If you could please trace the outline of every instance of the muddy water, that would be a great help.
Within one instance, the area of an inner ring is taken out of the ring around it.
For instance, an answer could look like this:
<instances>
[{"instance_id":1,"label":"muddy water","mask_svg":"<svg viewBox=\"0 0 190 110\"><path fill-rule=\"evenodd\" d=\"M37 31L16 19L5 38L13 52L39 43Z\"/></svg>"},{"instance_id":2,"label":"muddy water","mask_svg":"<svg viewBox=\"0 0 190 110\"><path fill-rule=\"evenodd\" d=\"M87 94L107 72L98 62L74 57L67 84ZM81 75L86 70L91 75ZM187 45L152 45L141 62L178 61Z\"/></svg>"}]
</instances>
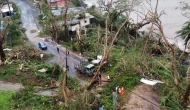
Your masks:
<instances>
[{"instance_id":1,"label":"muddy water","mask_svg":"<svg viewBox=\"0 0 190 110\"><path fill-rule=\"evenodd\" d=\"M158 8L158 12L164 11L165 13L165 14L161 16L162 24L163 22L163 27L165 34L167 38L170 43L175 44L182 50L184 50L184 40L179 37L175 37L177 36L176 31L180 30L181 29L184 22L188 21L188 19L186 17L182 16L182 12L180 8L181 4L180 3L181 1L190 2L189 0L159 0ZM149 10L150 8L144 0L144 3L141 3L140 6L136 7L137 10L143 12L147 10L144 8L142 8L146 6ZM132 13L130 17L136 22L141 20L139 16L137 14L133 13ZM97 4L96 2L99 0L85 0L86 4L87 2L88 6L90 6L94 4L98 5ZM152 7L155 7L156 1L157 0L152 0L151 5L152 3ZM144 29L148 28L146 27L147 28L142 28Z\"/></svg>"}]
</instances>

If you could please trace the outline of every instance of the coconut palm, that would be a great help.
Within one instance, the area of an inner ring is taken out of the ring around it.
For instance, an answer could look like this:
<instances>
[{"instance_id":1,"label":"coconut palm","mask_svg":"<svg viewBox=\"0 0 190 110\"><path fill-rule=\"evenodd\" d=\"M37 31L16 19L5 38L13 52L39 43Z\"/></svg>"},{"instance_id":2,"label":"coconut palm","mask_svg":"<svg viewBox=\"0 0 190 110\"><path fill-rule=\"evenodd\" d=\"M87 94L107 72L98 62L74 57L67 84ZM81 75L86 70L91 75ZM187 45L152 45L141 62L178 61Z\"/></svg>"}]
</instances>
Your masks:
<instances>
[{"instance_id":1,"label":"coconut palm","mask_svg":"<svg viewBox=\"0 0 190 110\"><path fill-rule=\"evenodd\" d=\"M185 45L187 45L189 40L190 40L190 21L188 21L184 23L184 25L181 30L177 31L177 34L183 38L184 40L185 38Z\"/></svg>"}]
</instances>

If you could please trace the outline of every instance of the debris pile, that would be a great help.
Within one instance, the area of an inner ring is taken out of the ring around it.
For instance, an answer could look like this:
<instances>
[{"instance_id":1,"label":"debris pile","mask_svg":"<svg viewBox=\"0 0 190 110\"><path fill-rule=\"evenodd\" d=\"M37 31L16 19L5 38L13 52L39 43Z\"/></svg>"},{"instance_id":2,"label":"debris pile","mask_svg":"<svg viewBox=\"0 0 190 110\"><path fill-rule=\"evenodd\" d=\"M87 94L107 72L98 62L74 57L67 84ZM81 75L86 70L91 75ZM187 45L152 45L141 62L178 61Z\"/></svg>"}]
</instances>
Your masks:
<instances>
[{"instance_id":1,"label":"debris pile","mask_svg":"<svg viewBox=\"0 0 190 110\"><path fill-rule=\"evenodd\" d=\"M26 60L35 59L40 60L40 52L36 49L35 49L32 47L23 47L25 48L20 48L12 51L7 54L7 58L8 57L12 59L22 60Z\"/></svg>"},{"instance_id":2,"label":"debris pile","mask_svg":"<svg viewBox=\"0 0 190 110\"><path fill-rule=\"evenodd\" d=\"M0 61L0 65L5 64L11 64L15 62L22 62L28 60L34 59L36 60L40 60L41 58L41 54L39 50L35 49L32 47L27 46L23 48L11 49L7 49L9 48L3 49L8 51L5 51L6 55L6 59L7 58L5 62L4 63Z\"/></svg>"}]
</instances>

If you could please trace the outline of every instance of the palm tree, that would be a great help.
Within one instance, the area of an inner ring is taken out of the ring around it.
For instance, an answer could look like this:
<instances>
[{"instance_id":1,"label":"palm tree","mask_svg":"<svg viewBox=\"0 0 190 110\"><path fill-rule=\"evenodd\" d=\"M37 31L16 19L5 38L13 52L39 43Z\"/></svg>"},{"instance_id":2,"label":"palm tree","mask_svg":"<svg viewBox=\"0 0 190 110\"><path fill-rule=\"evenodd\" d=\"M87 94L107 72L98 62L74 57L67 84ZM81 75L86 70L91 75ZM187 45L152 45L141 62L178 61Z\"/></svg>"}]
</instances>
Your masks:
<instances>
[{"instance_id":1,"label":"palm tree","mask_svg":"<svg viewBox=\"0 0 190 110\"><path fill-rule=\"evenodd\" d=\"M177 31L177 34L183 38L184 40L185 38L185 45L187 45L189 40L190 40L190 21L188 21L184 23L184 25L181 30Z\"/></svg>"}]
</instances>

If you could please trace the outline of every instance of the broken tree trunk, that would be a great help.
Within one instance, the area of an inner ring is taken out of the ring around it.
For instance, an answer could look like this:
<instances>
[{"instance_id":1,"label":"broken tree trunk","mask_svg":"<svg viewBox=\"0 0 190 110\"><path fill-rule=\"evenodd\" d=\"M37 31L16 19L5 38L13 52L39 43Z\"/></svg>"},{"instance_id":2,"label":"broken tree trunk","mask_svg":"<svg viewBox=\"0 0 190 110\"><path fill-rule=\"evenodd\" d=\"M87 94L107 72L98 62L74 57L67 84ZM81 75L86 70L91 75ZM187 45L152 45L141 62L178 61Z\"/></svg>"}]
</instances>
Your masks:
<instances>
[{"instance_id":1,"label":"broken tree trunk","mask_svg":"<svg viewBox=\"0 0 190 110\"><path fill-rule=\"evenodd\" d=\"M81 55L83 54L82 45L81 37L78 27L77 29L77 40L79 47Z\"/></svg>"},{"instance_id":2,"label":"broken tree trunk","mask_svg":"<svg viewBox=\"0 0 190 110\"><path fill-rule=\"evenodd\" d=\"M3 39L1 35L0 40L0 52L1 60L3 63L6 59L5 53L4 53L2 45L3 43ZM1 34L1 33L0 32L0 34Z\"/></svg>"},{"instance_id":3,"label":"broken tree trunk","mask_svg":"<svg viewBox=\"0 0 190 110\"><path fill-rule=\"evenodd\" d=\"M96 78L98 75L102 66L106 63L108 62L104 60L107 59L108 53L110 52L106 52L109 50L105 49L104 50L104 55L101 62L100 63L100 64L95 74L89 84L87 85L87 89L90 89L91 85L93 84L96 79Z\"/></svg>"},{"instance_id":4,"label":"broken tree trunk","mask_svg":"<svg viewBox=\"0 0 190 110\"><path fill-rule=\"evenodd\" d=\"M183 103L182 103L185 108L186 106L187 108L190 94L190 66L187 71L187 75L186 80L188 84L186 91L186 92L183 97Z\"/></svg>"},{"instance_id":5,"label":"broken tree trunk","mask_svg":"<svg viewBox=\"0 0 190 110\"><path fill-rule=\"evenodd\" d=\"M64 98L65 106L66 107L68 107L68 101L66 91L65 93L66 87L66 76L67 78L66 74L64 74L64 78L62 84L62 89L64 90L62 90Z\"/></svg>"},{"instance_id":6,"label":"broken tree trunk","mask_svg":"<svg viewBox=\"0 0 190 110\"><path fill-rule=\"evenodd\" d=\"M148 43L150 37L153 30L153 24L152 22L151 28L150 28L148 36L147 35L146 40L142 53L143 55L146 51L146 50Z\"/></svg>"},{"instance_id":7,"label":"broken tree trunk","mask_svg":"<svg viewBox=\"0 0 190 110\"><path fill-rule=\"evenodd\" d=\"M65 3L66 11L65 9L64 20L65 33L66 41L68 41L68 36L69 38L68 31L67 23L67 19L68 5L68 1L66 0Z\"/></svg>"}]
</instances>

